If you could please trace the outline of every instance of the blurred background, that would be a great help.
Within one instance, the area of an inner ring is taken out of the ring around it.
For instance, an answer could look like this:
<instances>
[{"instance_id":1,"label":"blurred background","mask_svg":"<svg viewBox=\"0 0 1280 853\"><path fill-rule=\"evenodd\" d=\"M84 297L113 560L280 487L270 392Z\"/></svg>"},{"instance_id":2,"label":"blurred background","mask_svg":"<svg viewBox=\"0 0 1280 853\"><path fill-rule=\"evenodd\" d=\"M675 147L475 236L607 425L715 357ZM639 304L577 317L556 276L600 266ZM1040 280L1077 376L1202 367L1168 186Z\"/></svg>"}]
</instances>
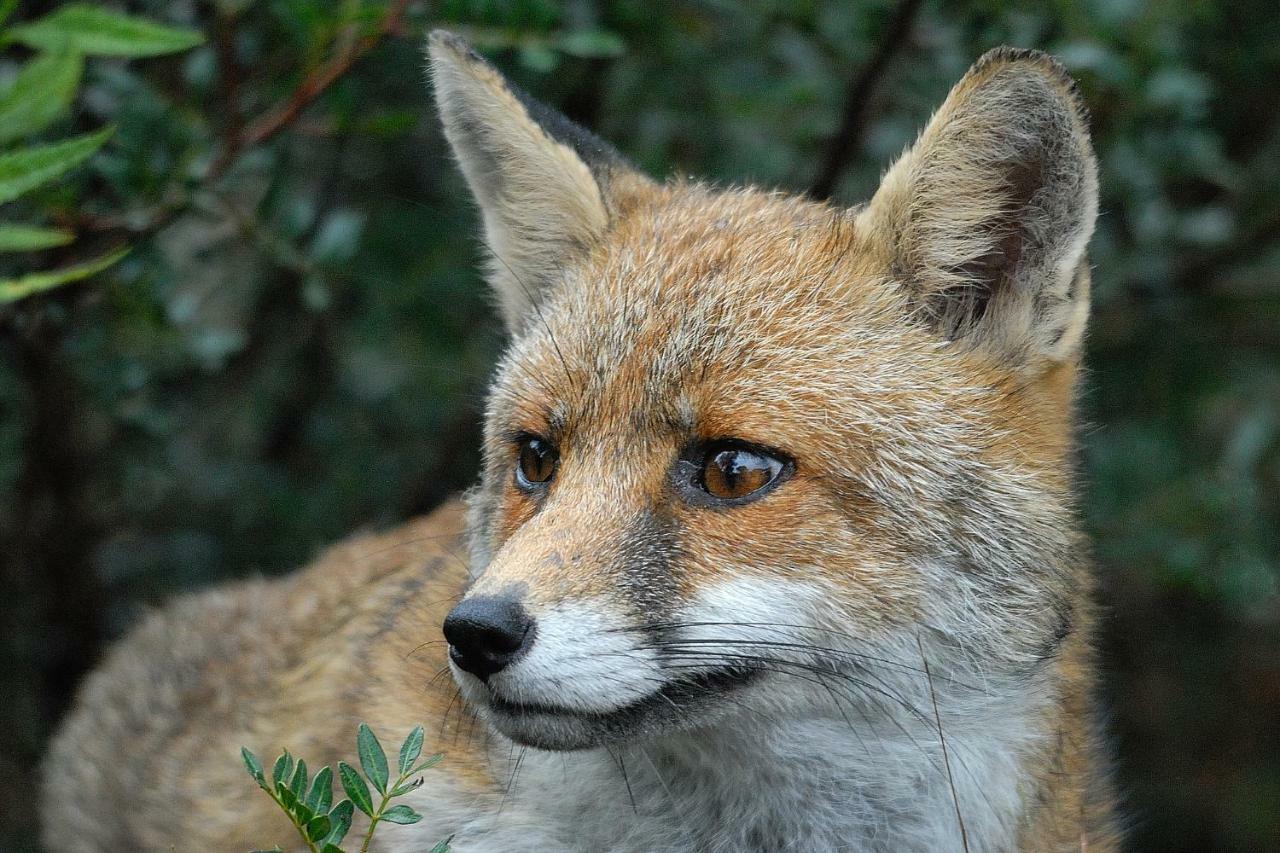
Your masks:
<instances>
[{"instance_id":1,"label":"blurred background","mask_svg":"<svg viewBox=\"0 0 1280 853\"><path fill-rule=\"evenodd\" d=\"M1103 207L1093 248L1096 297L1083 402L1081 511L1094 537L1104 611L1103 688L1134 851L1280 850L1280 30L1275 0L1082 0L1078 2L725 2L721 0L448 0L432 3L379 0L160 0L122 4L0 3L0 153L114 128L114 135L77 167L4 206L0 221L41 226L47 238L0 257L0 803L0 849L33 851L33 775L45 742L85 672L144 608L177 593L245 576L286 572L350 531L394 525L472 482L477 463L477 421L486 377L503 342L477 273L476 217L446 151L423 76L422 37L434 25L461 31L525 88L606 137L652 175L683 173L861 201L975 57L1002 42L1055 52L1082 84L1102 169ZM3 120L26 86L52 85L27 67L71 46L81 69L42 104L66 106L22 132ZM94 277L57 287L42 271L77 269L126 245L132 252ZM112 29L91 13L107 9L164 24L164 29Z\"/></svg>"}]
</instances>

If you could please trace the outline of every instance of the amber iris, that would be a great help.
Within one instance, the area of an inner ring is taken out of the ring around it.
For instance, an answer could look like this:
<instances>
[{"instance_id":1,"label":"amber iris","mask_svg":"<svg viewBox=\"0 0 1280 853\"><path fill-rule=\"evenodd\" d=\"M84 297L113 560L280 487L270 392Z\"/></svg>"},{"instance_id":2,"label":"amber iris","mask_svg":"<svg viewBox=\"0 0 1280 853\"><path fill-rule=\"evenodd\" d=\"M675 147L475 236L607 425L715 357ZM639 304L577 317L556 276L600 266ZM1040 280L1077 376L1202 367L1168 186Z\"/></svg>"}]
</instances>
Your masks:
<instances>
[{"instance_id":1,"label":"amber iris","mask_svg":"<svg viewBox=\"0 0 1280 853\"><path fill-rule=\"evenodd\" d=\"M557 467L558 455L554 447L544 440L536 438L527 438L521 442L518 457L517 478L522 486L535 486L549 482L553 476Z\"/></svg>"},{"instance_id":2,"label":"amber iris","mask_svg":"<svg viewBox=\"0 0 1280 853\"><path fill-rule=\"evenodd\" d=\"M781 472L783 465L781 461L746 448L725 448L709 452L702 470L702 485L706 492L714 497L725 500L746 497L769 485Z\"/></svg>"}]
</instances>

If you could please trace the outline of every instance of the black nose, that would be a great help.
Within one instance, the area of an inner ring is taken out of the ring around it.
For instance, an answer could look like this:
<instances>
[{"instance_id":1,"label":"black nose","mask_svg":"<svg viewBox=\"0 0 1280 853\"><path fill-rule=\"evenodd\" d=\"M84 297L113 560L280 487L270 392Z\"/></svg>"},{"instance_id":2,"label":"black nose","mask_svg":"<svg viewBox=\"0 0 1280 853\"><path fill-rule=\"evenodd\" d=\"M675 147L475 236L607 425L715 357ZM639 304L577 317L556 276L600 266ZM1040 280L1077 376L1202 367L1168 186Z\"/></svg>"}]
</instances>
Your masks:
<instances>
[{"instance_id":1,"label":"black nose","mask_svg":"<svg viewBox=\"0 0 1280 853\"><path fill-rule=\"evenodd\" d=\"M444 620L443 632L450 645L450 657L459 667L483 680L507 666L533 639L533 621L518 602L509 598L489 596L479 596L461 601Z\"/></svg>"}]
</instances>

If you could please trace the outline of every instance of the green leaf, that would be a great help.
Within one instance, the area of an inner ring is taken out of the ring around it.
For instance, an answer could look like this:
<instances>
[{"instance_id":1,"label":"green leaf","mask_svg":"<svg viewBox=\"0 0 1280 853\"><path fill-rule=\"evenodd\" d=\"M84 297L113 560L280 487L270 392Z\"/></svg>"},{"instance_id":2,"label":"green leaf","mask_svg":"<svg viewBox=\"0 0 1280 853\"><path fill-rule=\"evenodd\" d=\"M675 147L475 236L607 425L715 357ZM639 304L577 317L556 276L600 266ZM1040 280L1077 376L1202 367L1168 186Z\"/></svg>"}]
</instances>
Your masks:
<instances>
[{"instance_id":1,"label":"green leaf","mask_svg":"<svg viewBox=\"0 0 1280 853\"><path fill-rule=\"evenodd\" d=\"M404 825L413 824L422 820L422 816L407 805L400 804L392 807L383 812L381 819L392 823Z\"/></svg>"},{"instance_id":2,"label":"green leaf","mask_svg":"<svg viewBox=\"0 0 1280 853\"><path fill-rule=\"evenodd\" d=\"M75 50L63 46L39 55L23 67L11 84L0 96L0 145L41 131L67 110L75 95L83 69L83 56Z\"/></svg>"},{"instance_id":3,"label":"green leaf","mask_svg":"<svg viewBox=\"0 0 1280 853\"><path fill-rule=\"evenodd\" d=\"M296 822L299 826L303 826L316 816L314 811L308 807L290 790L289 793L292 799L289 810L291 814L296 817Z\"/></svg>"},{"instance_id":4,"label":"green leaf","mask_svg":"<svg viewBox=\"0 0 1280 853\"><path fill-rule=\"evenodd\" d=\"M373 808L370 793L366 784L357 771L349 765L340 761L338 765L340 780L345 791L354 805L367 815L372 816Z\"/></svg>"},{"instance_id":5,"label":"green leaf","mask_svg":"<svg viewBox=\"0 0 1280 853\"><path fill-rule=\"evenodd\" d=\"M359 247L359 242L365 226L365 217L356 211L345 209L339 209L328 214L320 224L308 249L308 256L317 263L329 265L338 265L349 261L355 254Z\"/></svg>"},{"instance_id":6,"label":"green leaf","mask_svg":"<svg viewBox=\"0 0 1280 853\"><path fill-rule=\"evenodd\" d=\"M305 797L308 778L307 767L304 760L298 759L296 767L289 785L290 789L298 800L302 801Z\"/></svg>"},{"instance_id":7,"label":"green leaf","mask_svg":"<svg viewBox=\"0 0 1280 853\"><path fill-rule=\"evenodd\" d=\"M9 201L75 167L96 152L115 130L109 127L96 132L55 143L28 147L0 155L0 204Z\"/></svg>"},{"instance_id":8,"label":"green leaf","mask_svg":"<svg viewBox=\"0 0 1280 853\"><path fill-rule=\"evenodd\" d=\"M425 780L421 777L416 778L398 785L390 791L390 796L395 797L401 796L421 786Z\"/></svg>"},{"instance_id":9,"label":"green leaf","mask_svg":"<svg viewBox=\"0 0 1280 853\"><path fill-rule=\"evenodd\" d=\"M291 813L294 811L297 805L297 800L295 796L285 783L281 782L276 784L276 793L284 808Z\"/></svg>"},{"instance_id":10,"label":"green leaf","mask_svg":"<svg viewBox=\"0 0 1280 853\"><path fill-rule=\"evenodd\" d=\"M0 0L0 25L2 25L11 15L15 10L18 4L19 0Z\"/></svg>"},{"instance_id":11,"label":"green leaf","mask_svg":"<svg viewBox=\"0 0 1280 853\"><path fill-rule=\"evenodd\" d=\"M331 843L325 843L319 853L345 853L342 849L336 845Z\"/></svg>"},{"instance_id":12,"label":"green leaf","mask_svg":"<svg viewBox=\"0 0 1280 853\"><path fill-rule=\"evenodd\" d=\"M250 775L265 789L265 777L263 768L256 756L249 750L245 747L242 747L241 752L242 759Z\"/></svg>"},{"instance_id":13,"label":"green leaf","mask_svg":"<svg viewBox=\"0 0 1280 853\"><path fill-rule=\"evenodd\" d=\"M520 62L527 68L533 71L544 74L553 71L559 63L559 58L557 54L544 44L530 44L520 48L519 53Z\"/></svg>"},{"instance_id":14,"label":"green leaf","mask_svg":"<svg viewBox=\"0 0 1280 853\"><path fill-rule=\"evenodd\" d=\"M326 765L318 771L313 780L304 800L307 806L318 813L327 813L331 802L332 794L332 770Z\"/></svg>"},{"instance_id":15,"label":"green leaf","mask_svg":"<svg viewBox=\"0 0 1280 853\"><path fill-rule=\"evenodd\" d=\"M290 774L293 766L293 758L286 749L276 760L273 765L272 774L272 780L275 785L281 785Z\"/></svg>"},{"instance_id":16,"label":"green leaf","mask_svg":"<svg viewBox=\"0 0 1280 853\"><path fill-rule=\"evenodd\" d=\"M65 245L74 240L74 234L63 229L50 229L14 224L0 223L0 252L32 251Z\"/></svg>"},{"instance_id":17,"label":"green leaf","mask_svg":"<svg viewBox=\"0 0 1280 853\"><path fill-rule=\"evenodd\" d=\"M608 58L623 55L626 51L626 44L621 37L614 33L602 30L583 30L565 34L557 39L556 43L560 50L570 55L585 58Z\"/></svg>"},{"instance_id":18,"label":"green leaf","mask_svg":"<svg viewBox=\"0 0 1280 853\"><path fill-rule=\"evenodd\" d=\"M449 853L450 849L450 843L454 836L449 836L448 838L439 842L431 849L430 853Z\"/></svg>"},{"instance_id":19,"label":"green leaf","mask_svg":"<svg viewBox=\"0 0 1280 853\"><path fill-rule=\"evenodd\" d=\"M325 839L326 843L336 845L340 844L351 826L354 810L352 801L344 799L334 806L328 815L332 824L332 828L327 839Z\"/></svg>"},{"instance_id":20,"label":"green leaf","mask_svg":"<svg viewBox=\"0 0 1280 853\"><path fill-rule=\"evenodd\" d=\"M128 254L129 249L123 248L91 261L57 270L31 274L8 280L0 280L0 304L13 302L34 294L89 277L111 266Z\"/></svg>"},{"instance_id":21,"label":"green leaf","mask_svg":"<svg viewBox=\"0 0 1280 853\"><path fill-rule=\"evenodd\" d=\"M196 30L167 26L87 4L69 4L32 23L13 27L7 34L7 40L19 42L35 49L50 49L66 44L86 54L103 56L134 57L155 56L183 51L203 43L204 37Z\"/></svg>"},{"instance_id":22,"label":"green leaf","mask_svg":"<svg viewBox=\"0 0 1280 853\"><path fill-rule=\"evenodd\" d=\"M410 772L415 774L432 767L441 761L443 757L443 753L438 753L429 757Z\"/></svg>"},{"instance_id":23,"label":"green leaf","mask_svg":"<svg viewBox=\"0 0 1280 853\"><path fill-rule=\"evenodd\" d=\"M331 830L331 819L326 815L318 815L307 822L304 829L309 841L316 842L325 838Z\"/></svg>"},{"instance_id":24,"label":"green leaf","mask_svg":"<svg viewBox=\"0 0 1280 853\"><path fill-rule=\"evenodd\" d=\"M398 771L400 776L406 776L421 753L424 740L424 731L421 726L417 726L410 733L400 748L398 763Z\"/></svg>"},{"instance_id":25,"label":"green leaf","mask_svg":"<svg viewBox=\"0 0 1280 853\"><path fill-rule=\"evenodd\" d=\"M385 793L388 780L388 766L385 753L373 732L366 724L361 723L358 728L357 741L358 753L361 766L370 781L379 793Z\"/></svg>"}]
</instances>

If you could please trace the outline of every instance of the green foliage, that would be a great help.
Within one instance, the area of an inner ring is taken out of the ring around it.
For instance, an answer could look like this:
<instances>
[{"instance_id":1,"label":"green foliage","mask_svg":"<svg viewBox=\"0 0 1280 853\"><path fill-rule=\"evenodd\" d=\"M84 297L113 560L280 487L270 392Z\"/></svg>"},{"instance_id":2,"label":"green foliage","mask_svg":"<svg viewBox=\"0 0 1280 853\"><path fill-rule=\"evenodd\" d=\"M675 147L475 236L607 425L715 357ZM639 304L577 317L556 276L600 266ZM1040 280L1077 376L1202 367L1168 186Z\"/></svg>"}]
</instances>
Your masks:
<instances>
[{"instance_id":1,"label":"green foliage","mask_svg":"<svg viewBox=\"0 0 1280 853\"><path fill-rule=\"evenodd\" d=\"M122 259L129 253L129 249L122 248L85 262L45 272L36 272L5 280L0 280L0 303L11 302L73 282L90 277L110 267ZM44 232L55 236L60 232ZM0 232L1 240L4 232Z\"/></svg>"},{"instance_id":2,"label":"green foliage","mask_svg":"<svg viewBox=\"0 0 1280 853\"><path fill-rule=\"evenodd\" d=\"M20 150L0 155L0 204L10 201L35 188L50 181L84 161L101 147L113 133L113 128L106 128L96 132L50 144L30 146Z\"/></svg>"},{"instance_id":3,"label":"green foliage","mask_svg":"<svg viewBox=\"0 0 1280 853\"><path fill-rule=\"evenodd\" d=\"M358 729L357 744L360 763L369 780L380 794L384 794L387 789L388 775L388 767L385 754L380 744L370 729L362 723Z\"/></svg>"},{"instance_id":4,"label":"green foliage","mask_svg":"<svg viewBox=\"0 0 1280 853\"><path fill-rule=\"evenodd\" d=\"M74 239L74 234L64 229L35 227L0 223L0 252L32 251L66 245Z\"/></svg>"},{"instance_id":5,"label":"green foliage","mask_svg":"<svg viewBox=\"0 0 1280 853\"><path fill-rule=\"evenodd\" d=\"M0 29L0 45L22 44L37 51L0 94L0 146L40 133L68 112L82 78L85 55L144 57L184 51L204 41L197 31L163 26L88 5L69 4L34 22ZM115 131L110 127L51 143L28 145L0 153L0 206L61 177L99 151ZM128 249L118 248L90 260L44 272L29 272L13 277L0 276L0 305L92 276L124 258ZM0 223L0 252L36 252L66 245L75 238L68 230ZM16 8L16 2L0 7L0 26Z\"/></svg>"},{"instance_id":6,"label":"green foliage","mask_svg":"<svg viewBox=\"0 0 1280 853\"><path fill-rule=\"evenodd\" d=\"M373 815L373 802L367 785L356 770L344 762L339 762L339 775L343 788L354 806L367 815Z\"/></svg>"},{"instance_id":7,"label":"green foliage","mask_svg":"<svg viewBox=\"0 0 1280 853\"><path fill-rule=\"evenodd\" d=\"M247 772L289 818L307 849L313 853L343 853L342 844L351 827L356 808L370 819L358 850L367 853L379 822L407 825L420 822L423 817L406 804L391 805L391 800L418 788L424 781L420 774L437 763L442 756L437 754L419 763L424 736L422 727L415 727L401 746L396 778L390 778L384 750L371 729L362 722L357 729L357 753L368 780L346 762L338 761L340 783L348 798L332 804L332 770L326 765L309 780L306 761L294 758L286 749L274 762L269 780L257 756L242 746L241 755ZM447 853L449 846L447 840L435 844L431 853ZM369 782L380 795L376 805L370 794Z\"/></svg>"},{"instance_id":8,"label":"green foliage","mask_svg":"<svg viewBox=\"0 0 1280 853\"><path fill-rule=\"evenodd\" d=\"M45 51L67 48L89 55L136 58L155 56L185 51L202 43L205 39L199 32L187 29L164 26L87 4L67 4L40 20L26 25L12 27L4 36L5 41L20 43L32 48Z\"/></svg>"},{"instance_id":9,"label":"green foliage","mask_svg":"<svg viewBox=\"0 0 1280 853\"><path fill-rule=\"evenodd\" d=\"M83 70L83 54L67 45L59 45L38 55L24 66L0 97L0 144L6 144L41 131L68 111L77 90Z\"/></svg>"},{"instance_id":10,"label":"green foliage","mask_svg":"<svg viewBox=\"0 0 1280 853\"><path fill-rule=\"evenodd\" d=\"M615 33L601 29L583 29L567 31L519 31L506 28L476 27L466 29L466 35L477 48L488 50L514 50L523 66L535 72L546 73L555 70L565 57L591 58L615 58L626 54L626 43Z\"/></svg>"}]
</instances>

